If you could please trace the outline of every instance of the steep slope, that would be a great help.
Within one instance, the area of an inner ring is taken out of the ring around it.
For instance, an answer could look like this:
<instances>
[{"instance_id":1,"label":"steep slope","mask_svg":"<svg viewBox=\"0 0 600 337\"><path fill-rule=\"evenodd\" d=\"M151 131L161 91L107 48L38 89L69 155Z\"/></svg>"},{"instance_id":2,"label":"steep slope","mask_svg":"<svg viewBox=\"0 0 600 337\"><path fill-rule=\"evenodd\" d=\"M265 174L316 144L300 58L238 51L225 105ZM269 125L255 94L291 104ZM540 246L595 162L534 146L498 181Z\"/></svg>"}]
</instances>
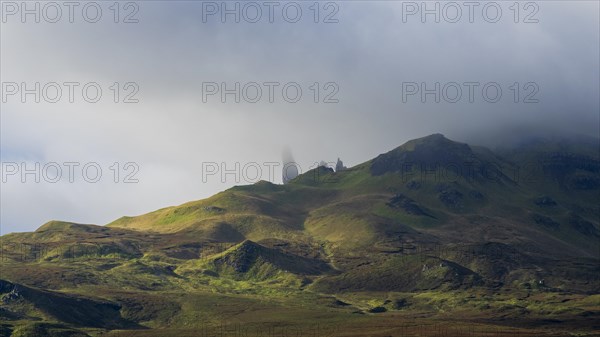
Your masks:
<instances>
[{"instance_id":1,"label":"steep slope","mask_svg":"<svg viewBox=\"0 0 600 337\"><path fill-rule=\"evenodd\" d=\"M236 279L250 279L258 281L290 276L294 275L299 276L313 276L325 274L332 271L331 267L321 260L304 257L282 251L278 249L269 248L253 242L249 240L245 240L221 253L217 254L202 262L199 265L195 264L184 266L181 271L185 274L195 270L201 269L205 273L216 276L227 276Z\"/></svg>"},{"instance_id":2,"label":"steep slope","mask_svg":"<svg viewBox=\"0 0 600 337\"><path fill-rule=\"evenodd\" d=\"M120 306L115 303L93 299L37 289L19 284L15 284L4 280L0 280L0 291L4 314L15 319L27 317L51 318L77 327L98 327L110 329L121 328L134 328L139 326L120 317Z\"/></svg>"}]
</instances>

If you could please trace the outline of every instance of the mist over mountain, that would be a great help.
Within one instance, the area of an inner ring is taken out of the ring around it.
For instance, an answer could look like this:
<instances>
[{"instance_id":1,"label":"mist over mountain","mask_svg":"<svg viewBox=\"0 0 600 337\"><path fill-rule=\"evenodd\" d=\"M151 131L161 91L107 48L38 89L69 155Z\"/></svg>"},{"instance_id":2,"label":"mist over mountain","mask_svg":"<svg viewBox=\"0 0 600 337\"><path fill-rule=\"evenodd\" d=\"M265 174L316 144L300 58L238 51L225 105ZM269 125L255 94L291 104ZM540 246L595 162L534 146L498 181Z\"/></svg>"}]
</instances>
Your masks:
<instances>
[{"instance_id":1,"label":"mist over mountain","mask_svg":"<svg viewBox=\"0 0 600 337\"><path fill-rule=\"evenodd\" d=\"M453 137L474 145L479 145L495 149L517 149L521 146L534 142L570 143L576 146L584 144L589 147L592 146L600 147L599 134L595 131L586 133L579 130L561 128L560 124L549 125L541 121L540 125L529 125L498 126L487 128L463 130L463 131L453 132ZM597 124L600 126L600 119Z\"/></svg>"}]
</instances>

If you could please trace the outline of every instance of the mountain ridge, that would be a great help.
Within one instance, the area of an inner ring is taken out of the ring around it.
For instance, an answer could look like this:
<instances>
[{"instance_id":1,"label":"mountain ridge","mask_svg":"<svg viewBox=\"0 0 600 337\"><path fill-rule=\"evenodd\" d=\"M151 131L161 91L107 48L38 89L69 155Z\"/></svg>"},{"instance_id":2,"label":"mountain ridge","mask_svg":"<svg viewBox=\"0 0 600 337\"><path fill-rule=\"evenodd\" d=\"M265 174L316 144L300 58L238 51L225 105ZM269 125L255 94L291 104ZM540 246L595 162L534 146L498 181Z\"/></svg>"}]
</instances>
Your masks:
<instances>
[{"instance_id":1,"label":"mountain ridge","mask_svg":"<svg viewBox=\"0 0 600 337\"><path fill-rule=\"evenodd\" d=\"M251 312L278 308L272 315L303 312L305 306L315 306L344 321L354 316L430 312L464 321L461 312L495 321L503 317L518 317L537 322L549 315L552 319L576 321L589 329L593 317L600 317L600 308L591 304L600 294L600 208L595 201L600 199L600 172L588 148L559 157L553 157L554 146L526 148L516 152L500 152L453 141L437 134L408 142L371 160L338 172L322 166L305 173L284 185L262 182L234 187L206 198L132 217L123 217L103 226L50 221L31 233L15 233L2 236L1 279L39 290L81 294L119 304L121 318L151 329L195 326L189 311L213 321L221 314L242 315L217 301L225 300L252 306ZM5 306L10 317L40 317L40 311L24 304L33 301L28 299ZM88 332L93 326L82 326L52 316L53 323ZM3 291L0 298L11 298L10 291ZM105 323L100 329L112 330L115 326ZM18 328L19 319L6 326ZM563 309L551 310L549 302Z\"/></svg>"}]
</instances>

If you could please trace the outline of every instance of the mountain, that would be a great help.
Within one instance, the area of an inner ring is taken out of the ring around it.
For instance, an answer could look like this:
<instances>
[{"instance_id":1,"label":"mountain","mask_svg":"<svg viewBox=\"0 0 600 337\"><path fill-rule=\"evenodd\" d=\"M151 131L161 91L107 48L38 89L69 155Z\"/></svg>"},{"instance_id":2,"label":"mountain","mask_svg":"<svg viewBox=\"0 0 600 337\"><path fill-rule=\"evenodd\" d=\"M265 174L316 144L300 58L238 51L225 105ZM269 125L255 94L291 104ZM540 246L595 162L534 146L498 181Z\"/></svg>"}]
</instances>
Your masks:
<instances>
[{"instance_id":1,"label":"mountain","mask_svg":"<svg viewBox=\"0 0 600 337\"><path fill-rule=\"evenodd\" d=\"M600 155L597 141L534 140L512 148L492 150L453 141L436 134L411 141L360 165L337 172L325 166L308 171L282 186L263 181L253 185L237 186L209 198L132 217L123 217L103 227L51 221L32 233L2 235L2 284L1 328L15 336L27 335L33 324L54 324L55 336L66 336L73 332L91 335L126 329L131 336L178 335L194 335L194 331L255 324L267 330L280 325L302 329L315 324L336 330L331 336L363 332L397 335L416 333L414 322L427 331L442 321L448 329L470 327L484 334L501 326L509 333L552 335L575 330L582 335L592 335L598 327L600 291ZM51 314L27 295L22 298L12 295L12 285L64 299L65 316ZM108 310L100 316L114 318L94 323L68 312L75 295L96 310Z\"/></svg>"}]
</instances>

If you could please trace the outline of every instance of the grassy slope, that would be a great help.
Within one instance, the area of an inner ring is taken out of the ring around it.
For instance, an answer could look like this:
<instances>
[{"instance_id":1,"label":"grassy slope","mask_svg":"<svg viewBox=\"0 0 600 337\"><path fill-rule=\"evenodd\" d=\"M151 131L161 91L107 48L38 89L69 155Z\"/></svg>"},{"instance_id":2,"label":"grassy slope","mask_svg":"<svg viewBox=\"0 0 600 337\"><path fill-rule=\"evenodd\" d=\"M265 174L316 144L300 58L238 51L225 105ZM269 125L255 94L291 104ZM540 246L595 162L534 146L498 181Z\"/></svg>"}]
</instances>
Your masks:
<instances>
[{"instance_id":1,"label":"grassy slope","mask_svg":"<svg viewBox=\"0 0 600 337\"><path fill-rule=\"evenodd\" d=\"M425 312L447 312L452 318L479 317L486 320L523 315L524 322L548 316L589 329L586 319L598 314L597 298L585 294L597 291L598 261L581 257L598 257L598 237L582 234L573 224L573 214L595 225L597 190L570 189L557 180L532 181L515 178L514 170L527 160L540 154L538 150L499 157L489 150L453 143L437 136L412 141L373 160L339 173L321 168L310 171L284 186L261 182L254 185L236 187L208 198L134 217L123 217L105 227L51 221L33 233L13 234L3 236L2 278L36 287L95 297L123 304L122 317L156 329L178 328L177 335L185 335L185 329L198 328L198 321L215 323L254 322L266 319L297 325L324 316L320 322L346 322L346 334L370 325L364 317ZM447 170L423 176L419 170L407 172L400 164L407 162L438 164ZM479 170L466 177L451 174L457 163L474 163ZM560 225L556 228L538 223L535 214L546 216ZM549 196L558 204L550 207L535 204L540 196ZM384 319L382 331L398 329ZM368 313L374 307L385 307L388 313ZM487 172L492 162L503 174ZM376 175L372 172L374 161L382 162ZM428 153L455 153L449 158ZM397 195L410 202L392 202ZM429 215L415 214L415 206ZM338 298L351 305L338 304ZM93 334L90 326L82 328ZM316 305L320 312L312 313Z\"/></svg>"}]
</instances>

